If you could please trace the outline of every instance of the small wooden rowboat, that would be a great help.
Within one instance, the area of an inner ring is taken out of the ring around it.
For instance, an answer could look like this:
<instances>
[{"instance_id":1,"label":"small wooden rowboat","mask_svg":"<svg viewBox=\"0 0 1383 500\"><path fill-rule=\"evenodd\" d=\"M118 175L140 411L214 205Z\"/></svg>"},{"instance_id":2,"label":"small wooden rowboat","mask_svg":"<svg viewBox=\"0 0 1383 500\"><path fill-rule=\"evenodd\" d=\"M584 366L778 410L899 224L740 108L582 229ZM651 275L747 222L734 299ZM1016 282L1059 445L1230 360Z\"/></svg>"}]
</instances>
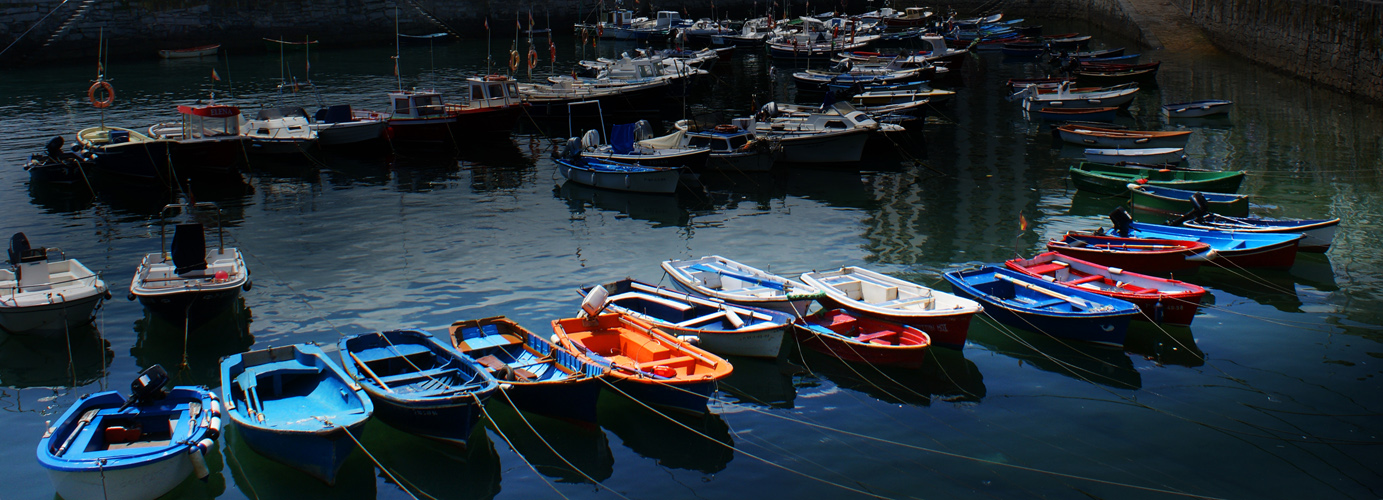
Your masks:
<instances>
[{"instance_id":1,"label":"small wooden rowboat","mask_svg":"<svg viewBox=\"0 0 1383 500\"><path fill-rule=\"evenodd\" d=\"M606 368L584 359L573 350L535 334L503 316L454 322L449 328L451 343L459 351L480 363L496 378L508 387L502 396L520 410L582 422L595 422L598 398L603 384L598 380L608 372Z\"/></svg>"},{"instance_id":2,"label":"small wooden rowboat","mask_svg":"<svg viewBox=\"0 0 1383 500\"><path fill-rule=\"evenodd\" d=\"M699 347L724 355L776 358L782 346L785 333L797 317L787 313L754 307L742 306L692 295L684 292L658 287L630 279L626 279L603 285L608 295L605 306L609 310L639 318L662 330L680 337L689 336L697 338ZM582 294L588 294L592 288L584 288Z\"/></svg>"},{"instance_id":3,"label":"small wooden rowboat","mask_svg":"<svg viewBox=\"0 0 1383 500\"><path fill-rule=\"evenodd\" d=\"M1340 222L1340 218L1324 219L1276 219L1245 217L1234 217L1219 213L1210 213L1189 221L1183 222L1182 225L1189 228L1224 231L1234 233L1259 233L1282 234L1298 233L1304 236L1298 245L1298 251L1307 252L1325 252L1329 250L1336 230Z\"/></svg>"},{"instance_id":4,"label":"small wooden rowboat","mask_svg":"<svg viewBox=\"0 0 1383 500\"><path fill-rule=\"evenodd\" d=\"M1170 239L1142 239L1072 232L1065 235L1060 239L1047 241L1047 249L1101 265L1147 273L1165 273L1193 269L1216 257L1214 252L1207 243Z\"/></svg>"},{"instance_id":5,"label":"small wooden rowboat","mask_svg":"<svg viewBox=\"0 0 1383 500\"><path fill-rule=\"evenodd\" d=\"M915 327L927 332L936 344L959 349L964 346L972 316L984 310L978 303L941 291L858 267L844 267L833 271L804 273L801 278L805 283L824 292L823 303L875 318Z\"/></svg>"},{"instance_id":6,"label":"small wooden rowboat","mask_svg":"<svg viewBox=\"0 0 1383 500\"><path fill-rule=\"evenodd\" d=\"M1115 118L1117 107L1070 108L1060 108L1044 107L1039 112L1040 117L1044 120L1061 122L1073 120L1113 122Z\"/></svg>"},{"instance_id":7,"label":"small wooden rowboat","mask_svg":"<svg viewBox=\"0 0 1383 500\"><path fill-rule=\"evenodd\" d=\"M1119 148L1113 149L1092 148L1084 150L1084 157L1089 162L1116 165L1124 164L1153 165L1166 165L1177 164L1186 159L1184 148Z\"/></svg>"},{"instance_id":8,"label":"small wooden rowboat","mask_svg":"<svg viewBox=\"0 0 1383 500\"><path fill-rule=\"evenodd\" d=\"M1084 191L1118 196L1128 194L1128 183L1152 185L1192 191L1231 193L1237 191L1244 176L1244 171L1232 172L1178 170L1159 168L1134 168L1083 162L1078 165L1070 168L1071 179L1076 188Z\"/></svg>"},{"instance_id":9,"label":"small wooden rowboat","mask_svg":"<svg viewBox=\"0 0 1383 500\"><path fill-rule=\"evenodd\" d=\"M822 310L801 319L796 330L796 335L802 346L848 361L863 362L878 365L890 365L911 368L921 367L931 343L930 337L920 329L892 322L865 316L844 309Z\"/></svg>"},{"instance_id":10,"label":"small wooden rowboat","mask_svg":"<svg viewBox=\"0 0 1383 500\"><path fill-rule=\"evenodd\" d=\"M1004 262L1008 268L1036 277L1069 287L1078 287L1095 293L1128 301L1138 306L1142 313L1134 319L1176 325L1190 325L1205 293L1205 288L1184 282L1140 274L1077 259L1054 252L1046 252L1029 259L1016 258Z\"/></svg>"},{"instance_id":11,"label":"small wooden rowboat","mask_svg":"<svg viewBox=\"0 0 1383 500\"><path fill-rule=\"evenodd\" d=\"M1205 193L1146 184L1131 184L1127 186L1131 195L1131 205L1135 210L1162 214L1180 215L1196 209L1194 198L1197 194L1201 196L1208 210L1233 216L1247 216L1249 210L1248 195L1216 193Z\"/></svg>"},{"instance_id":12,"label":"small wooden rowboat","mask_svg":"<svg viewBox=\"0 0 1383 500\"><path fill-rule=\"evenodd\" d=\"M1162 106L1162 114L1170 118L1184 118L1201 117L1222 114L1229 114L1234 102L1226 100L1203 100L1190 102L1170 104Z\"/></svg>"},{"instance_id":13,"label":"small wooden rowboat","mask_svg":"<svg viewBox=\"0 0 1383 500\"><path fill-rule=\"evenodd\" d=\"M338 345L345 371L362 387L374 404L376 416L394 428L416 435L464 446L479 419L480 405L496 391L499 383L471 358L461 355L428 333L416 330L400 330L356 335L341 339Z\"/></svg>"},{"instance_id":14,"label":"small wooden rowboat","mask_svg":"<svg viewBox=\"0 0 1383 500\"><path fill-rule=\"evenodd\" d=\"M1192 131L1137 131L1108 129L1078 125L1068 124L1056 127L1055 132L1064 141L1071 144L1086 146L1095 146L1109 148L1130 148L1167 147L1184 148Z\"/></svg>"},{"instance_id":15,"label":"small wooden rowboat","mask_svg":"<svg viewBox=\"0 0 1383 500\"><path fill-rule=\"evenodd\" d=\"M588 315L582 317L555 320L551 323L560 343L593 363L610 368L609 377L614 378L614 387L631 398L644 404L661 406L693 413L706 413L708 401L718 387L718 381L728 376L733 370L729 362L631 316L615 313Z\"/></svg>"},{"instance_id":16,"label":"small wooden rowboat","mask_svg":"<svg viewBox=\"0 0 1383 500\"><path fill-rule=\"evenodd\" d=\"M1136 222L1128 222L1128 236L1135 238L1174 239L1192 240L1209 244L1216 253L1215 264L1230 268L1251 267L1288 268L1294 264L1299 242L1304 236L1299 233L1272 233L1232 232L1160 225Z\"/></svg>"},{"instance_id":17,"label":"small wooden rowboat","mask_svg":"<svg viewBox=\"0 0 1383 500\"><path fill-rule=\"evenodd\" d=\"M824 296L821 291L798 281L790 280L717 255L695 259L663 261L661 265L665 272L676 282L677 286L691 293L729 302L786 312L800 316L805 314L812 301Z\"/></svg>"},{"instance_id":18,"label":"small wooden rowboat","mask_svg":"<svg viewBox=\"0 0 1383 500\"><path fill-rule=\"evenodd\" d=\"M204 456L221 432L220 404L212 392L200 387L180 386L164 391L169 376L160 365L152 365L132 383L133 394L127 399L114 390L81 397L46 430L37 447L37 460L48 472L57 493L66 499L144 500L162 496L193 474L204 480L210 474Z\"/></svg>"},{"instance_id":19,"label":"small wooden rowboat","mask_svg":"<svg viewBox=\"0 0 1383 500\"><path fill-rule=\"evenodd\" d=\"M952 285L957 295L972 298L984 304L986 314L998 321L1013 327L1036 331L1052 336L1118 346L1123 345L1129 321L1139 312L1137 306L1128 302L1077 288L1063 287L1035 277L1007 269L989 266L976 269L946 272L944 276Z\"/></svg>"},{"instance_id":20,"label":"small wooden rowboat","mask_svg":"<svg viewBox=\"0 0 1383 500\"><path fill-rule=\"evenodd\" d=\"M595 158L580 157L571 159L561 158L556 159L559 173L567 180L590 186L621 191L670 194L675 192L682 174L682 167L648 167Z\"/></svg>"},{"instance_id":21,"label":"small wooden rowboat","mask_svg":"<svg viewBox=\"0 0 1383 500\"><path fill-rule=\"evenodd\" d=\"M296 344L251 351L232 355L221 361L221 391L227 414L238 427L238 435L251 449L271 459L300 470L333 486L339 470L354 449L374 408L369 395L317 346L309 344Z\"/></svg>"},{"instance_id":22,"label":"small wooden rowboat","mask_svg":"<svg viewBox=\"0 0 1383 500\"><path fill-rule=\"evenodd\" d=\"M201 46L179 49L167 49L158 51L158 55L162 58L166 59L187 58L196 58L218 54L217 53L221 44L210 44Z\"/></svg>"}]
</instances>

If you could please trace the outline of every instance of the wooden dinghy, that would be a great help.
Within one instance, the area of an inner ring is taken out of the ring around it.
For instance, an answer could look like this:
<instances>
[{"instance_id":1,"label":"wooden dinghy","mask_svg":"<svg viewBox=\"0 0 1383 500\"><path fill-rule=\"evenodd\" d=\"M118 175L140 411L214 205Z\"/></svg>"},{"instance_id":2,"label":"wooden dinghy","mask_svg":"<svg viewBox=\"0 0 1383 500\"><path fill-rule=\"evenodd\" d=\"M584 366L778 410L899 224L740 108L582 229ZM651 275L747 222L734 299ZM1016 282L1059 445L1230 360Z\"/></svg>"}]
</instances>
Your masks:
<instances>
[{"instance_id":1,"label":"wooden dinghy","mask_svg":"<svg viewBox=\"0 0 1383 500\"><path fill-rule=\"evenodd\" d=\"M1185 148L1087 148L1083 153L1087 162L1116 165L1126 164L1143 165L1174 165L1186 160Z\"/></svg>"},{"instance_id":2,"label":"wooden dinghy","mask_svg":"<svg viewBox=\"0 0 1383 500\"><path fill-rule=\"evenodd\" d=\"M1213 230L1234 233L1300 234L1304 236L1298 244L1298 251L1307 252L1325 252L1329 250L1341 219L1337 218L1327 219L1277 219L1250 217L1235 217L1216 211L1182 223L1184 227L1207 230Z\"/></svg>"},{"instance_id":3,"label":"wooden dinghy","mask_svg":"<svg viewBox=\"0 0 1383 500\"><path fill-rule=\"evenodd\" d=\"M1205 193L1147 184L1128 184L1128 189L1131 196L1131 205L1135 210L1163 214L1180 215L1196 209L1196 196L1200 197L1199 202L1208 210L1233 216L1247 216L1249 211L1248 195L1217 193Z\"/></svg>"},{"instance_id":4,"label":"wooden dinghy","mask_svg":"<svg viewBox=\"0 0 1383 500\"><path fill-rule=\"evenodd\" d=\"M1216 254L1207 243L1183 240L1161 239L1144 239L1071 232L1059 239L1047 241L1047 249L1101 265L1147 273L1165 273L1194 269L1214 258Z\"/></svg>"},{"instance_id":5,"label":"wooden dinghy","mask_svg":"<svg viewBox=\"0 0 1383 500\"><path fill-rule=\"evenodd\" d=\"M917 328L864 315L843 309L822 310L799 320L796 335L802 346L848 361L913 368L921 367L932 341L927 333Z\"/></svg>"},{"instance_id":6,"label":"wooden dinghy","mask_svg":"<svg viewBox=\"0 0 1383 500\"><path fill-rule=\"evenodd\" d=\"M449 327L451 343L458 351L475 360L506 386L503 397L522 410L563 419L592 423L596 422L596 406L602 385L598 379L606 374L607 368L589 361L570 348L539 336L503 316L457 321Z\"/></svg>"},{"instance_id":7,"label":"wooden dinghy","mask_svg":"<svg viewBox=\"0 0 1383 500\"><path fill-rule=\"evenodd\" d=\"M1227 115L1233 107L1233 102L1226 100L1202 100L1190 102L1169 104L1162 106L1162 114L1169 118L1188 118L1218 115Z\"/></svg>"},{"instance_id":8,"label":"wooden dinghy","mask_svg":"<svg viewBox=\"0 0 1383 500\"><path fill-rule=\"evenodd\" d=\"M375 415L392 427L416 435L464 446L479 418L480 405L496 391L498 384L483 367L470 358L461 355L428 333L416 330L397 330L356 335L341 339L338 344L345 370L368 394L375 407Z\"/></svg>"},{"instance_id":9,"label":"wooden dinghy","mask_svg":"<svg viewBox=\"0 0 1383 500\"><path fill-rule=\"evenodd\" d=\"M1067 124L1057 127L1055 131L1063 141L1072 144L1090 147L1119 148L1131 148L1166 147L1184 148L1192 131L1139 131L1107 129L1087 126Z\"/></svg>"},{"instance_id":10,"label":"wooden dinghy","mask_svg":"<svg viewBox=\"0 0 1383 500\"><path fill-rule=\"evenodd\" d=\"M1065 286L1081 288L1095 293L1128 301L1138 306L1142 313L1134 319L1176 325L1190 325L1206 290L1199 286L1175 280L1140 274L1077 259L1055 252L1046 252L1029 259L1016 258L1004 262L1008 268Z\"/></svg>"},{"instance_id":11,"label":"wooden dinghy","mask_svg":"<svg viewBox=\"0 0 1383 500\"><path fill-rule=\"evenodd\" d=\"M786 312L800 316L805 314L812 301L824 296L820 291L799 281L790 280L717 255L712 255L696 259L663 261L661 265L665 272L676 282L677 286L691 293L729 302Z\"/></svg>"},{"instance_id":12,"label":"wooden dinghy","mask_svg":"<svg viewBox=\"0 0 1383 500\"><path fill-rule=\"evenodd\" d=\"M1160 168L1140 168L1083 162L1069 169L1071 180L1077 189L1095 193L1119 196L1128 194L1128 184L1153 185L1191 191L1230 193L1237 191L1244 177L1244 171L1228 172L1185 170Z\"/></svg>"},{"instance_id":13,"label":"wooden dinghy","mask_svg":"<svg viewBox=\"0 0 1383 500\"><path fill-rule=\"evenodd\" d=\"M1289 268L1294 264L1298 249L1298 245L1304 236L1299 233L1272 233L1232 232L1132 222L1125 212L1115 224L1117 233L1136 238L1151 238L1192 240L1208 244L1216 253L1215 264L1231 268L1252 267ZM1126 227L1121 220L1129 220Z\"/></svg>"},{"instance_id":14,"label":"wooden dinghy","mask_svg":"<svg viewBox=\"0 0 1383 500\"><path fill-rule=\"evenodd\" d=\"M803 282L825 293L822 303L857 313L918 328L928 333L936 344L954 348L962 348L966 340L969 324L973 315L983 311L977 302L907 281L859 267L844 267L833 271L804 273L801 277Z\"/></svg>"},{"instance_id":15,"label":"wooden dinghy","mask_svg":"<svg viewBox=\"0 0 1383 500\"><path fill-rule=\"evenodd\" d=\"M1043 107L1038 114L1044 120L1062 122L1072 120L1095 121L1110 122L1114 121L1118 107L1068 108L1063 108Z\"/></svg>"},{"instance_id":16,"label":"wooden dinghy","mask_svg":"<svg viewBox=\"0 0 1383 500\"><path fill-rule=\"evenodd\" d=\"M783 344L784 334L796 319L793 315L778 311L734 304L658 287L630 279L602 285L608 295L605 306L608 310L625 314L641 319L662 330L680 337L689 336L696 338L698 347L723 355L776 358ZM588 294L592 288L584 288L581 293Z\"/></svg>"},{"instance_id":17,"label":"wooden dinghy","mask_svg":"<svg viewBox=\"0 0 1383 500\"><path fill-rule=\"evenodd\" d=\"M210 44L200 46L178 49L166 49L158 50L158 54L161 58L168 59L191 58L198 58L206 56L216 55L221 44Z\"/></svg>"},{"instance_id":18,"label":"wooden dinghy","mask_svg":"<svg viewBox=\"0 0 1383 500\"><path fill-rule=\"evenodd\" d=\"M946 272L944 276L953 286L955 293L981 302L989 316L1009 326L1036 331L1052 336L1117 346L1123 345L1129 322L1140 310L1129 302L1080 289L1060 286L1038 278L1004 268L985 266L977 269Z\"/></svg>"},{"instance_id":19,"label":"wooden dinghy","mask_svg":"<svg viewBox=\"0 0 1383 500\"><path fill-rule=\"evenodd\" d=\"M732 368L729 362L631 316L618 313L610 313L591 316L589 311L581 317L555 320L551 323L560 343L592 362L609 368L614 387L631 398L642 403L695 413L706 413L708 401L717 389L718 381L731 374Z\"/></svg>"},{"instance_id":20,"label":"wooden dinghy","mask_svg":"<svg viewBox=\"0 0 1383 500\"><path fill-rule=\"evenodd\" d=\"M318 347L310 344L295 344L240 353L224 358L221 363L221 391L227 414L238 429L238 435L252 449L268 458L302 471L333 486L339 470L354 449L374 408L368 394Z\"/></svg>"}]
</instances>

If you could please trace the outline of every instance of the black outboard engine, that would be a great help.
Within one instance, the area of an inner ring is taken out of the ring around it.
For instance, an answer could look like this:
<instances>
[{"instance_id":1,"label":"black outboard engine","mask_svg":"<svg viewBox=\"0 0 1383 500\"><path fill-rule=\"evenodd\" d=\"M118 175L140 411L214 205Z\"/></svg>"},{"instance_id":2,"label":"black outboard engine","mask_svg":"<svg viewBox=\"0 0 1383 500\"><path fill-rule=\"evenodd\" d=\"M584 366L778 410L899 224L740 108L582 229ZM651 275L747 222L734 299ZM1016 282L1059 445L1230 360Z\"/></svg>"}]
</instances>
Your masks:
<instances>
[{"instance_id":1,"label":"black outboard engine","mask_svg":"<svg viewBox=\"0 0 1383 500\"><path fill-rule=\"evenodd\" d=\"M62 136L56 136L47 143L45 147L48 156L56 160L61 156L63 152L62 148L65 142Z\"/></svg>"},{"instance_id":2,"label":"black outboard engine","mask_svg":"<svg viewBox=\"0 0 1383 500\"><path fill-rule=\"evenodd\" d=\"M570 160L578 157L581 149L580 144L580 139L574 137L567 139L567 141L560 151L554 150L553 157L555 159L566 159Z\"/></svg>"},{"instance_id":3,"label":"black outboard engine","mask_svg":"<svg viewBox=\"0 0 1383 500\"><path fill-rule=\"evenodd\" d=\"M1169 222L1168 225L1175 226L1179 226L1186 222L1198 219L1208 214L1209 210L1208 202L1201 192L1194 192L1190 200L1193 206L1192 210Z\"/></svg>"},{"instance_id":4,"label":"black outboard engine","mask_svg":"<svg viewBox=\"0 0 1383 500\"><path fill-rule=\"evenodd\" d=\"M143 405L163 399L168 394L163 388L170 382L170 377L164 368L158 364L154 364L140 373L138 377L131 382L131 395L121 409L134 405Z\"/></svg>"},{"instance_id":5,"label":"black outboard engine","mask_svg":"<svg viewBox=\"0 0 1383 500\"><path fill-rule=\"evenodd\" d=\"M1123 207L1116 207L1109 215L1115 234L1121 237L1129 237L1130 225L1133 219Z\"/></svg>"}]
</instances>

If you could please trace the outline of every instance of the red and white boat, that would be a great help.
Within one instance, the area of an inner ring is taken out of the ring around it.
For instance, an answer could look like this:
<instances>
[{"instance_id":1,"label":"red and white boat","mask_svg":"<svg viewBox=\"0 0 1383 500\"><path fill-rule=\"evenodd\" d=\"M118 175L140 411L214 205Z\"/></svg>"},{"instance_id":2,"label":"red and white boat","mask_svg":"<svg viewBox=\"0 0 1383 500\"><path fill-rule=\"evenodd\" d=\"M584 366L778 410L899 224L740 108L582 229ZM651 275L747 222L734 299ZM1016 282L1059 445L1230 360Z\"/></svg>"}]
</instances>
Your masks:
<instances>
[{"instance_id":1,"label":"red and white boat","mask_svg":"<svg viewBox=\"0 0 1383 500\"><path fill-rule=\"evenodd\" d=\"M490 136L496 134L508 134L524 114L528 105L519 93L516 81L502 75L488 75L483 77L471 77L466 79L467 91L465 104L446 105L447 111L456 117L456 126L451 133L458 139L474 136Z\"/></svg>"},{"instance_id":2,"label":"red and white boat","mask_svg":"<svg viewBox=\"0 0 1383 500\"><path fill-rule=\"evenodd\" d=\"M1176 280L1156 277L1130 272L1117 267L1109 267L1049 251L1028 259L1012 259L1004 262L1009 268L1041 279L1134 303L1143 312L1134 319L1174 325L1190 325L1206 291L1202 287Z\"/></svg>"},{"instance_id":3,"label":"red and white boat","mask_svg":"<svg viewBox=\"0 0 1383 500\"><path fill-rule=\"evenodd\" d=\"M822 311L799 320L795 333L802 346L848 361L863 362L878 365L887 365L915 368L920 367L931 344L929 336L920 329L888 321L872 318L841 309Z\"/></svg>"},{"instance_id":4,"label":"red and white boat","mask_svg":"<svg viewBox=\"0 0 1383 500\"><path fill-rule=\"evenodd\" d=\"M802 282L823 292L825 296L821 300L825 306L843 308L863 315L916 327L928 333L937 344L958 348L964 347L971 317L984 309L978 302L900 279L858 267L844 267L834 271L804 273L800 277Z\"/></svg>"},{"instance_id":5,"label":"red and white boat","mask_svg":"<svg viewBox=\"0 0 1383 500\"><path fill-rule=\"evenodd\" d=\"M148 130L150 138L170 141L168 148L169 161L186 174L220 174L234 171L245 160L250 138L240 133L241 123L241 110L236 106L221 105L211 102L207 104L178 105L179 121L152 125Z\"/></svg>"},{"instance_id":6,"label":"red and white boat","mask_svg":"<svg viewBox=\"0 0 1383 500\"><path fill-rule=\"evenodd\" d=\"M157 51L160 57L166 59L189 58L196 58L218 54L217 53L221 44L210 44L201 46L179 49L167 49Z\"/></svg>"},{"instance_id":7,"label":"red and white boat","mask_svg":"<svg viewBox=\"0 0 1383 500\"><path fill-rule=\"evenodd\" d=\"M1136 238L1077 233L1068 233L1060 239L1048 241L1047 248L1052 251L1107 266L1136 270L1145 273L1163 273L1194 269L1218 256L1208 243L1183 240Z\"/></svg>"}]
</instances>

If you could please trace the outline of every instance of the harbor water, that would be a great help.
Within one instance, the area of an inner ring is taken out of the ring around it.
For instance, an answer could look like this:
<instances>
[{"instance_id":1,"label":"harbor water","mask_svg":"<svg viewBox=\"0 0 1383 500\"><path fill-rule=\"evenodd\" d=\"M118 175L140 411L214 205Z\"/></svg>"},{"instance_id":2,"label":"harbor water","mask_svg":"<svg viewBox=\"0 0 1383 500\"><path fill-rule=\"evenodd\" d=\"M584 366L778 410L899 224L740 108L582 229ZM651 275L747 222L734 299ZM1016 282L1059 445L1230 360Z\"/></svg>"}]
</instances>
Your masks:
<instances>
[{"instance_id":1,"label":"harbor water","mask_svg":"<svg viewBox=\"0 0 1383 500\"><path fill-rule=\"evenodd\" d=\"M906 133L872 139L863 161L854 164L788 165L763 175L712 173L675 195L621 193L564 183L549 155L570 130L567 121L524 121L510 136L462 144L453 154L421 156L402 151L325 150L305 160L251 162L242 178L194 182L191 195L222 207L225 242L244 253L255 285L232 310L190 328L153 316L125 295L142 255L160 249L160 211L174 196L160 187L100 182L60 189L31 183L21 165L51 139L102 123L138 129L176 119L175 106L209 98L253 112L263 105L351 104L357 109L387 110L387 90L432 87L459 98L465 76L503 72L511 40L493 41L494 66L487 67L484 40L402 48L396 78L393 47L250 53L186 60L113 60L104 68L117 96L104 114L86 101L96 63L0 70L0 236L23 231L35 246L57 247L101 274L113 293L90 326L49 338L0 334L0 499L54 498L54 491L33 454L45 427L81 395L106 390L126 391L139 370L161 363L180 384L219 386L218 358L253 348L313 341L331 350L342 335L410 327L442 335L452 321L504 315L541 334L579 309L577 288L629 277L669 286L659 262L717 254L783 275L857 265L949 291L941 272L1043 252L1045 241L1070 230L1110 226L1106 214L1126 200L1075 191L1067 178L1082 149L1054 141L1047 126L1004 99L1006 79L1043 75L1042 64L980 52L966 61L951 101L936 103ZM595 427L517 412L495 397L465 450L408 435L372 420L361 443L401 484L396 484L363 453L353 454L334 488L252 452L232 430L209 452L210 480L187 479L166 498L410 498L405 488L422 498L1176 498L1376 498L1383 494L1383 261L1379 227L1383 211L1383 107L1344 96L1212 51L1192 55L1144 54L1144 61L1164 59L1156 86L1146 86L1117 122L1138 129L1193 130L1187 150L1192 167L1248 172L1243 187L1260 216L1344 219L1328 254L1300 254L1291 270L1205 269L1179 277L1211 291L1190 328L1134 322L1123 350L1062 340L975 317L964 350L932 349L923 368L905 370L842 362L789 345L778 360L731 358L734 368L703 417L657 412L606 391ZM792 63L741 50L651 120L660 129L683 117L725 122L773 100L819 102L792 89ZM567 35L556 36L557 62L549 65L541 34L534 78L570 73L574 60L634 50L635 45L601 41L594 49ZM1169 122L1158 109L1163 104L1213 98L1236 102L1229 117ZM1094 33L1098 46L1135 48L1131 41L1076 23L1063 30ZM279 79L313 82L313 90L280 92ZM213 228L215 215L203 212L194 215Z\"/></svg>"}]
</instances>

